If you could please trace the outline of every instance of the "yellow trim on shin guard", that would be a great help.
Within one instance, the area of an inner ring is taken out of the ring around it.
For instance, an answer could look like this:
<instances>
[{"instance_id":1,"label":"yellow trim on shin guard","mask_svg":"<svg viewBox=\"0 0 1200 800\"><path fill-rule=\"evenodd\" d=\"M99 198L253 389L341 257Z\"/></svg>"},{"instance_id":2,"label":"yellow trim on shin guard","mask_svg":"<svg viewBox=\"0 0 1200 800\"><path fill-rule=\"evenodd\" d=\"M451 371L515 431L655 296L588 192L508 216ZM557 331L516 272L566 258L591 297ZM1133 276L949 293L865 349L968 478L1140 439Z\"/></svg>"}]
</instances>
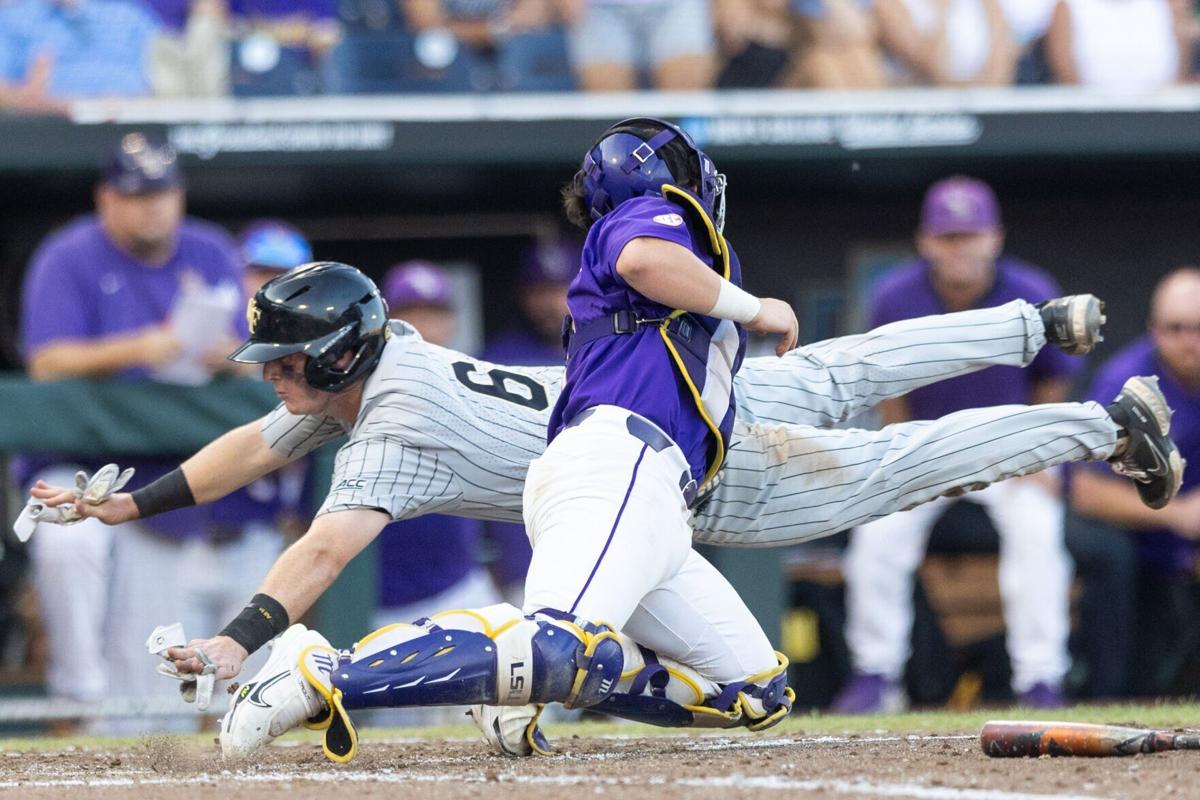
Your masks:
<instances>
[{"instance_id":1,"label":"yellow trim on shin guard","mask_svg":"<svg viewBox=\"0 0 1200 800\"><path fill-rule=\"evenodd\" d=\"M353 759L357 753L358 736L354 726L342 704L342 693L340 689L335 689L330 700L331 711L331 721L325 732L322 743L322 750L328 759L337 763L347 763Z\"/></svg>"},{"instance_id":2,"label":"yellow trim on shin guard","mask_svg":"<svg viewBox=\"0 0 1200 800\"><path fill-rule=\"evenodd\" d=\"M525 738L530 747L533 754L543 756L550 756L558 754L552 747L542 747L534 735L537 731L540 717L545 708L545 704L537 704L537 712L525 729ZM542 741L546 741L544 737Z\"/></svg>"},{"instance_id":3,"label":"yellow trim on shin guard","mask_svg":"<svg viewBox=\"0 0 1200 800\"><path fill-rule=\"evenodd\" d=\"M357 752L358 737L354 726L342 704L342 693L340 689L331 689L308 669L305 658L314 650L326 651L332 654L336 662L338 652L322 645L311 645L300 652L298 663L302 676L322 697L329 709L329 715L317 725L315 729L324 729L325 733L322 743L322 749L327 758L337 763L346 763L353 759Z\"/></svg>"}]
</instances>

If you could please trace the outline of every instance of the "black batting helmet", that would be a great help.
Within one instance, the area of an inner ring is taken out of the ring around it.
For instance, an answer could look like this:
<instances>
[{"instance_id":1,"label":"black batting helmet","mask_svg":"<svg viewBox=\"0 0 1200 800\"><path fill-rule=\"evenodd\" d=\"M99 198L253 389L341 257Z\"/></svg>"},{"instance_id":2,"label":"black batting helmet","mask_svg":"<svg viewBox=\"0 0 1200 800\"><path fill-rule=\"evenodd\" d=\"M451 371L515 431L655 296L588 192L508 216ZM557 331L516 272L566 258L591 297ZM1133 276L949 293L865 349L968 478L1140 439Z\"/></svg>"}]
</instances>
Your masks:
<instances>
[{"instance_id":1,"label":"black batting helmet","mask_svg":"<svg viewBox=\"0 0 1200 800\"><path fill-rule=\"evenodd\" d=\"M228 359L243 363L263 363L295 353L303 353L309 357L304 376L311 387L337 393L371 371L379 361L384 346L388 316L387 306L374 282L355 267L335 262L315 262L298 267L275 278L262 286L249 302L247 310L250 336ZM339 368L336 364L347 353L353 354L349 363Z\"/></svg>"}]
</instances>

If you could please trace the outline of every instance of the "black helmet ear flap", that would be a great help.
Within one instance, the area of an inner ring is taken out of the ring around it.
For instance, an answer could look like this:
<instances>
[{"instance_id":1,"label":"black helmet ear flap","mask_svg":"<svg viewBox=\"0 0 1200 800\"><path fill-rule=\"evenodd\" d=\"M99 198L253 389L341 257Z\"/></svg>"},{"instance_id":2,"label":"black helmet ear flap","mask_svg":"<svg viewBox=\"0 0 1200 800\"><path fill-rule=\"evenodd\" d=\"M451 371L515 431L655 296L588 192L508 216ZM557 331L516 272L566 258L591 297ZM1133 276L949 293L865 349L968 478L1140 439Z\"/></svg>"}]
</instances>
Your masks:
<instances>
[{"instance_id":1,"label":"black helmet ear flap","mask_svg":"<svg viewBox=\"0 0 1200 800\"><path fill-rule=\"evenodd\" d=\"M310 386L319 390L330 392L341 391L375 366L382 352L386 336L359 339L356 335L357 326L352 324L345 326L317 343L316 352L310 355L305 367L305 377ZM337 364L348 354L353 355L342 367Z\"/></svg>"}]
</instances>

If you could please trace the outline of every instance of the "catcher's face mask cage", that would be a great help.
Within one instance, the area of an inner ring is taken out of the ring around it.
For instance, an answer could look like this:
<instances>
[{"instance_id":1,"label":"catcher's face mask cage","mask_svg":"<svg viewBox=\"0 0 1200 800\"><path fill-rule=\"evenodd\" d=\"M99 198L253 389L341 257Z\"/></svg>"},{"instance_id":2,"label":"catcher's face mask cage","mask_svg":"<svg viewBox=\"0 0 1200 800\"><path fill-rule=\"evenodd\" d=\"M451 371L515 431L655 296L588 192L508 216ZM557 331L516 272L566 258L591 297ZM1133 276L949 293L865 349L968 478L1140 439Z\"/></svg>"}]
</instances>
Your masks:
<instances>
[{"instance_id":1,"label":"catcher's face mask cage","mask_svg":"<svg viewBox=\"0 0 1200 800\"><path fill-rule=\"evenodd\" d=\"M680 181L671 171L666 160L659 153L662 147L678 138L697 162L699 177L697 198L712 218L717 231L722 232L724 223L726 177L717 171L715 165L683 129L665 120L645 117L626 119L612 126L586 153L577 179L582 181L585 201L593 219L599 219L625 200L646 195L661 194L663 184L679 185ZM662 129L648 140L620 128L636 124L651 124Z\"/></svg>"},{"instance_id":2,"label":"catcher's face mask cage","mask_svg":"<svg viewBox=\"0 0 1200 800\"><path fill-rule=\"evenodd\" d=\"M305 378L311 387L328 392L340 391L371 371L381 356L386 337L388 313L386 304L374 283L355 267L335 262L314 262L283 274L264 285L249 302L247 312L251 336L228 358L239 363L264 363L295 353L306 354ZM337 366L347 353L352 354L348 362Z\"/></svg>"}]
</instances>

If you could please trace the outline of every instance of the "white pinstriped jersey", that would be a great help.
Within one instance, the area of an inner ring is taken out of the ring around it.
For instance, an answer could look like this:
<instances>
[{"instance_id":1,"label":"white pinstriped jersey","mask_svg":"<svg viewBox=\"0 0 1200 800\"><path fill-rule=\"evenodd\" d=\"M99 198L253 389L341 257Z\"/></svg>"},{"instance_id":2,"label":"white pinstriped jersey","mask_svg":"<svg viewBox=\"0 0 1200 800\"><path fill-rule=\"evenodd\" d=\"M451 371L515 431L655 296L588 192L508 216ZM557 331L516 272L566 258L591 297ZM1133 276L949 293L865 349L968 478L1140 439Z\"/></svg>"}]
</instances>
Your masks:
<instances>
[{"instance_id":1,"label":"white pinstriped jersey","mask_svg":"<svg viewBox=\"0 0 1200 800\"><path fill-rule=\"evenodd\" d=\"M331 489L320 512L367 507L379 508L397 520L438 512L505 521L521 521L521 492L529 462L544 450L549 413L558 394L562 371L560 367L500 367L424 341L411 326L395 321L377 369L367 378L360 414L351 430L333 418L290 415L281 404L266 419L262 431L274 451L292 459L331 439L349 433L349 441L337 452Z\"/></svg>"},{"instance_id":2,"label":"white pinstriped jersey","mask_svg":"<svg viewBox=\"0 0 1200 800\"><path fill-rule=\"evenodd\" d=\"M1027 366L1045 341L1037 309L1021 300L995 308L901 321L865 334L811 344L783 356L746 359L734 381L739 413L721 484L695 517L697 541L744 546L794 542L826 535L935 497L948 489L998 480L1068 460L1108 457L1116 429L1097 404L999 408L984 415L952 415L937 424L913 422L877 431L831 430L825 427L843 421L880 401L946 377L1000 364ZM263 435L275 452L292 459L346 433L350 439L337 453L331 490L320 512L377 507L397 520L438 512L505 521L522 521L521 496L528 463L543 452L550 410L557 398L563 368L498 366L425 342L410 326L397 322L376 371L367 379L361 412L352 429L329 417L290 415L282 405L263 419ZM899 463L921 465L920 469L897 469ZM1029 424L1031 416L1052 423Z\"/></svg>"}]
</instances>

